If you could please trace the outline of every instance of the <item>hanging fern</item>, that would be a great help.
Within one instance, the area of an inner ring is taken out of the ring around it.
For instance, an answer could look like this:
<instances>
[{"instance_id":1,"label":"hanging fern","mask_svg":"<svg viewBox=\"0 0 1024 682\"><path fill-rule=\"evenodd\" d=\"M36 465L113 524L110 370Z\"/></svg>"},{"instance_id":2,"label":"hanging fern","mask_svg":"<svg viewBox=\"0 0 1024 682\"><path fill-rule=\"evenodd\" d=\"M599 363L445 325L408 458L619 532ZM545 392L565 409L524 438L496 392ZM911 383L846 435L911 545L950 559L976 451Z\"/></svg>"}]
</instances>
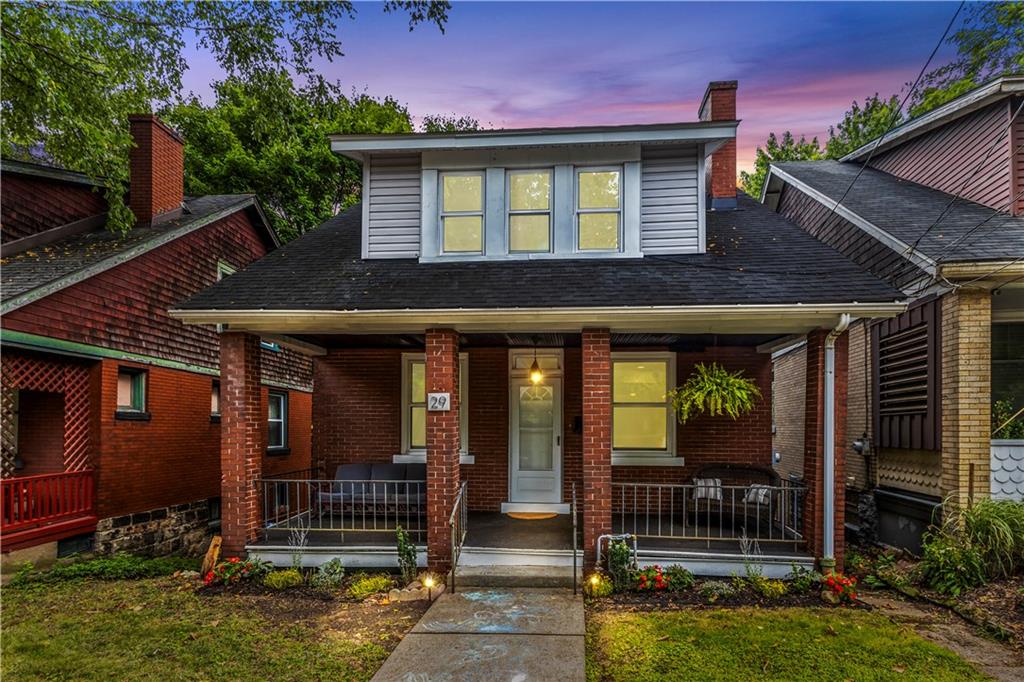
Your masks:
<instances>
[{"instance_id":1,"label":"hanging fern","mask_svg":"<svg viewBox=\"0 0 1024 682\"><path fill-rule=\"evenodd\" d=\"M670 391L673 408L680 423L685 423L691 418L705 413L712 416L726 414L735 419L742 415L750 412L762 395L754 380L742 377L743 371L731 373L715 362L707 366L699 362L685 384Z\"/></svg>"}]
</instances>

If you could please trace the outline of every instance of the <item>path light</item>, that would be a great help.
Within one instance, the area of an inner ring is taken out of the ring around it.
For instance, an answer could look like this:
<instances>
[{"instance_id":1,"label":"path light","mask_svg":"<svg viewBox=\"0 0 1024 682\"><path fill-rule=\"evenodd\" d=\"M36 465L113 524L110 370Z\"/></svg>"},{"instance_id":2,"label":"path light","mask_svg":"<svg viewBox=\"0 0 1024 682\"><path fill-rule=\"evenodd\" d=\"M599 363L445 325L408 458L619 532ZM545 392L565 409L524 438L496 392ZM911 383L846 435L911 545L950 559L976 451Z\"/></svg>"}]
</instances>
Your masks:
<instances>
[{"instance_id":1,"label":"path light","mask_svg":"<svg viewBox=\"0 0 1024 682\"><path fill-rule=\"evenodd\" d=\"M432 601L432 589L435 583L433 576L428 575L424 578L423 582L424 586L428 588L428 601Z\"/></svg>"},{"instance_id":2,"label":"path light","mask_svg":"<svg viewBox=\"0 0 1024 682\"><path fill-rule=\"evenodd\" d=\"M596 573L591 576L590 581L592 586L596 588L600 582L600 578L598 574L597 575Z\"/></svg>"}]
</instances>

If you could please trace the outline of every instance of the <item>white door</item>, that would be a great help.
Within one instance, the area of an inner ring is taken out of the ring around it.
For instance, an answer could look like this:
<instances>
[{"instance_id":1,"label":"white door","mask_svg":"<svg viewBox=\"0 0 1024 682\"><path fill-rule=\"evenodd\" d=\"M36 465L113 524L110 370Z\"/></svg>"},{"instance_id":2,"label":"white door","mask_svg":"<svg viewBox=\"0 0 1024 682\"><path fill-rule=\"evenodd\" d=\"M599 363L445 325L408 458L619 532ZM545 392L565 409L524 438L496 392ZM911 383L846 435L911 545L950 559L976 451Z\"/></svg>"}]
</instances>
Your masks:
<instances>
[{"instance_id":1,"label":"white door","mask_svg":"<svg viewBox=\"0 0 1024 682\"><path fill-rule=\"evenodd\" d=\"M545 378L542 384L534 386L528 379L511 379L510 442L511 457L510 488L510 501L521 503L561 503L561 470L562 466L561 441L561 381L557 378Z\"/></svg>"}]
</instances>

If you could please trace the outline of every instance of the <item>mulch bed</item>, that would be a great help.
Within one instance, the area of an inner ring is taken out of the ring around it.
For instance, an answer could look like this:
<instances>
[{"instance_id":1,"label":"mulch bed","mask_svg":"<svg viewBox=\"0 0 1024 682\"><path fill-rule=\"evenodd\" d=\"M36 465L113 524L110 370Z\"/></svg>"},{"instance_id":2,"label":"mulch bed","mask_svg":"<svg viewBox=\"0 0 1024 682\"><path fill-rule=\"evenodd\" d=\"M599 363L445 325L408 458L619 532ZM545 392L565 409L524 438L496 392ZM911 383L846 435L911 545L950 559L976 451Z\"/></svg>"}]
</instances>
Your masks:
<instances>
[{"instance_id":1,"label":"mulch bed","mask_svg":"<svg viewBox=\"0 0 1024 682\"><path fill-rule=\"evenodd\" d=\"M774 608L806 607L823 608L850 608L870 610L871 606L861 603L840 606L830 604L822 600L817 592L802 594L788 594L770 600L751 590L745 590L727 598L721 598L710 604L699 593L699 583L696 587L680 592L637 592L617 593L605 598L590 600L589 607L595 610L663 610L704 608L709 609L743 607Z\"/></svg>"},{"instance_id":2,"label":"mulch bed","mask_svg":"<svg viewBox=\"0 0 1024 682\"><path fill-rule=\"evenodd\" d=\"M1024 595L1021 591L1024 587L1024 577L1017 576L1007 579L996 580L959 597L956 601L970 611L983 614L989 622L1007 631L1012 637L1008 643L1016 649L1024 649Z\"/></svg>"}]
</instances>

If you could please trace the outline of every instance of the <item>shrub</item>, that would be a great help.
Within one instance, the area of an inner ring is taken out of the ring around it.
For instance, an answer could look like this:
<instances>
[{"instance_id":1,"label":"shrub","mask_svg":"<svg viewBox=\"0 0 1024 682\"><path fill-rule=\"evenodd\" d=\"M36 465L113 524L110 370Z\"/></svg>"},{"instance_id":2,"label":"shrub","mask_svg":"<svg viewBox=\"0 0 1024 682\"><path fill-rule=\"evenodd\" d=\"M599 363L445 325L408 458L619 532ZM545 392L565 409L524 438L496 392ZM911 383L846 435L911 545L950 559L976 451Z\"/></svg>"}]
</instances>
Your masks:
<instances>
[{"instance_id":1,"label":"shrub","mask_svg":"<svg viewBox=\"0 0 1024 682\"><path fill-rule=\"evenodd\" d=\"M272 565L268 562L264 562L255 557L243 560L237 557L232 557L215 565L204 577L204 585L224 584L229 585L238 583L244 580L251 580L261 578L271 571Z\"/></svg>"},{"instance_id":2,"label":"shrub","mask_svg":"<svg viewBox=\"0 0 1024 682\"><path fill-rule=\"evenodd\" d=\"M265 586L275 590L281 590L302 585L304 581L302 574L295 568L276 571L267 574L262 581Z\"/></svg>"},{"instance_id":3,"label":"shrub","mask_svg":"<svg viewBox=\"0 0 1024 682\"><path fill-rule=\"evenodd\" d=\"M788 586L784 581L769 579L761 577L750 581L750 586L760 595L768 599L776 599L785 595L788 591Z\"/></svg>"},{"instance_id":4,"label":"shrub","mask_svg":"<svg viewBox=\"0 0 1024 682\"><path fill-rule=\"evenodd\" d=\"M627 543L621 540L615 540L610 543L608 553L608 573L611 579L615 591L620 592L626 591L632 588L633 584L631 573L632 565L632 553Z\"/></svg>"},{"instance_id":5,"label":"shrub","mask_svg":"<svg viewBox=\"0 0 1024 682\"><path fill-rule=\"evenodd\" d=\"M612 581L605 575L599 572L594 572L588 579L584 585L584 595L590 598L602 598L611 595L614 589Z\"/></svg>"},{"instance_id":6,"label":"shrub","mask_svg":"<svg viewBox=\"0 0 1024 682\"><path fill-rule=\"evenodd\" d=\"M52 583L80 579L119 580L149 578L170 575L181 570L198 570L197 560L174 557L160 558L145 558L124 554L119 554L114 556L86 560L52 568L46 571L33 571L30 563L22 567L8 585L13 586L35 583Z\"/></svg>"},{"instance_id":7,"label":"shrub","mask_svg":"<svg viewBox=\"0 0 1024 682\"><path fill-rule=\"evenodd\" d=\"M664 573L660 566L656 565L634 572L634 589L641 591L663 591L669 589L670 580Z\"/></svg>"},{"instance_id":8,"label":"shrub","mask_svg":"<svg viewBox=\"0 0 1024 682\"><path fill-rule=\"evenodd\" d=\"M939 593L953 596L957 596L965 591L986 583L985 563L981 551L962 536L942 531L925 533L922 559L920 565L921 575L925 582Z\"/></svg>"},{"instance_id":9,"label":"shrub","mask_svg":"<svg viewBox=\"0 0 1024 682\"><path fill-rule=\"evenodd\" d=\"M349 596L358 600L362 600L375 594L387 591L392 587L393 581L390 576L383 574L376 574L372 575L362 574L356 577L348 589Z\"/></svg>"},{"instance_id":10,"label":"shrub","mask_svg":"<svg viewBox=\"0 0 1024 682\"><path fill-rule=\"evenodd\" d=\"M676 565L672 565L665 569L664 573L668 582L668 590L677 592L692 588L696 582L692 573L682 566Z\"/></svg>"},{"instance_id":11,"label":"shrub","mask_svg":"<svg viewBox=\"0 0 1024 682\"><path fill-rule=\"evenodd\" d=\"M972 506L958 511L950 522L959 526L967 543L981 551L987 574L991 578L1011 576L1017 568L1024 566L1024 502L1017 502L1010 500L983 499Z\"/></svg>"},{"instance_id":12,"label":"shrub","mask_svg":"<svg viewBox=\"0 0 1024 682\"><path fill-rule=\"evenodd\" d=\"M824 576L823 582L826 587L826 593L831 594L836 603L851 603L855 601L857 597L856 590L856 578L833 572Z\"/></svg>"},{"instance_id":13,"label":"shrub","mask_svg":"<svg viewBox=\"0 0 1024 682\"><path fill-rule=\"evenodd\" d=\"M396 526L396 536L398 559L403 585L408 585L416 579L418 567L417 566L417 551L408 534L401 526Z\"/></svg>"},{"instance_id":14,"label":"shrub","mask_svg":"<svg viewBox=\"0 0 1024 682\"><path fill-rule=\"evenodd\" d=\"M805 594L818 588L822 581L823 577L819 572L812 570L793 564L791 572L788 577L790 591L799 594Z\"/></svg>"},{"instance_id":15,"label":"shrub","mask_svg":"<svg viewBox=\"0 0 1024 682\"><path fill-rule=\"evenodd\" d=\"M345 575L345 568L340 558L334 558L320 565L310 579L311 586L318 589L335 589L341 586Z\"/></svg>"},{"instance_id":16,"label":"shrub","mask_svg":"<svg viewBox=\"0 0 1024 682\"><path fill-rule=\"evenodd\" d=\"M698 590L698 594L711 605L719 600L731 597L736 594L736 590L728 583L721 581L705 581Z\"/></svg>"}]
</instances>

